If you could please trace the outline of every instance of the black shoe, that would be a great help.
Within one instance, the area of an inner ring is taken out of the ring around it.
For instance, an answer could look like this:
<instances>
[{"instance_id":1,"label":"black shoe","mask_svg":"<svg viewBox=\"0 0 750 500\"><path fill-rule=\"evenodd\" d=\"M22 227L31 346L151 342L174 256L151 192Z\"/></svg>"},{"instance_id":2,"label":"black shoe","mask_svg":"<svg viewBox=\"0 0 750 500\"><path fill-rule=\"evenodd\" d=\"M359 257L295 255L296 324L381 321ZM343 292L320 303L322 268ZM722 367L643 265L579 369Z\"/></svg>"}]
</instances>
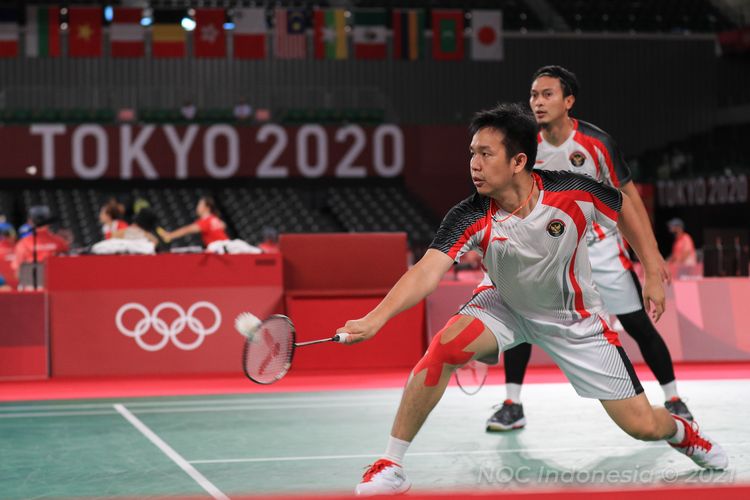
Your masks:
<instances>
[{"instance_id":1,"label":"black shoe","mask_svg":"<svg viewBox=\"0 0 750 500\"><path fill-rule=\"evenodd\" d=\"M684 402L678 397L674 397L664 403L665 408L672 414L676 415L690 422L694 421L693 420L693 416L689 410Z\"/></svg>"},{"instance_id":2,"label":"black shoe","mask_svg":"<svg viewBox=\"0 0 750 500\"><path fill-rule=\"evenodd\" d=\"M510 400L505 400L501 408L488 419L486 426L486 431L508 431L523 428L526 424L526 420L524 416L522 404L514 403Z\"/></svg>"}]
</instances>

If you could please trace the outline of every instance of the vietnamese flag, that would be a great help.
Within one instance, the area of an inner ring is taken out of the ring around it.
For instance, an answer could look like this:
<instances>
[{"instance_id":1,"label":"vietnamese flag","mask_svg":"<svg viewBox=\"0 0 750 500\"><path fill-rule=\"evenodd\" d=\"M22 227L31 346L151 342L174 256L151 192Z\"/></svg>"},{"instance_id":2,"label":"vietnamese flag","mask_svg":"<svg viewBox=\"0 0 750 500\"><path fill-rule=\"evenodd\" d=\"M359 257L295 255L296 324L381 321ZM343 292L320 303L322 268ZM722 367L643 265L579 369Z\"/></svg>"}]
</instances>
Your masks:
<instances>
[{"instance_id":1,"label":"vietnamese flag","mask_svg":"<svg viewBox=\"0 0 750 500\"><path fill-rule=\"evenodd\" d=\"M68 43L68 55L71 57L100 57L102 54L102 8L98 7L70 7L68 13L69 28Z\"/></svg>"},{"instance_id":2,"label":"vietnamese flag","mask_svg":"<svg viewBox=\"0 0 750 500\"><path fill-rule=\"evenodd\" d=\"M195 12L196 27L193 33L194 56L203 58L216 57L226 57L226 38L223 26L226 20L226 14L224 9L218 8L197 8Z\"/></svg>"}]
</instances>

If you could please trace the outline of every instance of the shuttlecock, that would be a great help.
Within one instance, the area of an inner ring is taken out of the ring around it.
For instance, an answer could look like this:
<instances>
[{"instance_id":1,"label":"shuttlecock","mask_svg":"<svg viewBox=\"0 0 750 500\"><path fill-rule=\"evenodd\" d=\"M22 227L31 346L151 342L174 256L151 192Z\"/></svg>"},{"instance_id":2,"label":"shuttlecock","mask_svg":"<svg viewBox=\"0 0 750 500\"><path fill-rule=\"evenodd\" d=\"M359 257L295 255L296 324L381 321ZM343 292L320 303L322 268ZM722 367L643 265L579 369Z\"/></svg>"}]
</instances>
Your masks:
<instances>
[{"instance_id":1,"label":"shuttlecock","mask_svg":"<svg viewBox=\"0 0 750 500\"><path fill-rule=\"evenodd\" d=\"M244 312L237 316L234 324L237 331L245 337L252 338L255 334L262 323L260 319L254 315L248 312Z\"/></svg>"}]
</instances>

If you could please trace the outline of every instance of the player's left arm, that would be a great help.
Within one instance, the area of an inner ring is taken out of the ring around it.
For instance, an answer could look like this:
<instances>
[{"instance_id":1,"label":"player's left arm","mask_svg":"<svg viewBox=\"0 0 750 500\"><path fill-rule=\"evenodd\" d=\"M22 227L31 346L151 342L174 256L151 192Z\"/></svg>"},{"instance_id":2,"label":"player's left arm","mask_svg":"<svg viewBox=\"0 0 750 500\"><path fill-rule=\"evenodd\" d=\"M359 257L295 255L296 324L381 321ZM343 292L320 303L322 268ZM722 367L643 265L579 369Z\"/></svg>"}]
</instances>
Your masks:
<instances>
[{"instance_id":1,"label":"player's left arm","mask_svg":"<svg viewBox=\"0 0 750 500\"><path fill-rule=\"evenodd\" d=\"M665 297L662 279L663 259L659 253L656 245L652 243L653 233L649 230L650 226L644 226L632 201L627 194L623 192L621 209L617 224L622 233L630 245L635 251L644 267L645 275L645 281L643 289L643 300L646 311L650 312L654 321L658 321L665 309Z\"/></svg>"},{"instance_id":2,"label":"player's left arm","mask_svg":"<svg viewBox=\"0 0 750 500\"><path fill-rule=\"evenodd\" d=\"M660 269L661 279L667 283L671 283L671 275L668 267L663 257L658 250L658 246L649 217L642 199L634 182L629 180L628 182L621 186L621 190L627 197L630 201L636 213L641 226L645 229L645 232L648 239L648 244L655 248L660 260Z\"/></svg>"}]
</instances>

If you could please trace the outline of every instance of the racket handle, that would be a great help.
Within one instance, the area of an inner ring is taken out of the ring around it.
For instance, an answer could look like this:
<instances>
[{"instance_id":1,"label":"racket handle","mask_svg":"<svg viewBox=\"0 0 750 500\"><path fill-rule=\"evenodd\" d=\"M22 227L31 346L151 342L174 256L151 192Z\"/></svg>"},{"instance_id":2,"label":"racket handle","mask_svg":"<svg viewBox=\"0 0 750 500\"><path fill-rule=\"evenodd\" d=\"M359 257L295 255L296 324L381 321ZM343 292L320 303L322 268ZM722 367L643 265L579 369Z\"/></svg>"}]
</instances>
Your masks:
<instances>
[{"instance_id":1,"label":"racket handle","mask_svg":"<svg viewBox=\"0 0 750 500\"><path fill-rule=\"evenodd\" d=\"M349 336L349 333L343 332L335 335L332 340L339 343L346 343Z\"/></svg>"}]
</instances>

